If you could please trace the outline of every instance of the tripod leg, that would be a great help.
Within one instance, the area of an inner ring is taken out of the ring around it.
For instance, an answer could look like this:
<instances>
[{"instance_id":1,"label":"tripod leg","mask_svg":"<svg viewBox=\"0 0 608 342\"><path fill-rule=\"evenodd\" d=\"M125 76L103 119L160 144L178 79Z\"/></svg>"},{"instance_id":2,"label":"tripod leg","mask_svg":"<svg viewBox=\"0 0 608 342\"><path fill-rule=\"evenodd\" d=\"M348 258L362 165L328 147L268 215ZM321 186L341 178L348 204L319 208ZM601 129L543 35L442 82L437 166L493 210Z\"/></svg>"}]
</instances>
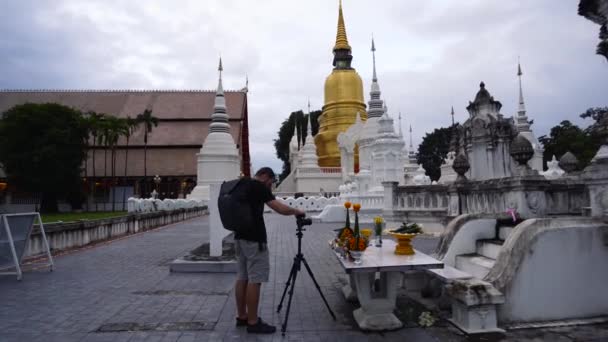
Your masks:
<instances>
[{"instance_id":1,"label":"tripod leg","mask_svg":"<svg viewBox=\"0 0 608 342\"><path fill-rule=\"evenodd\" d=\"M296 283L297 273L300 267L299 266L299 261L296 257L296 259L294 262L294 268L292 283L290 288L288 301L287 308L283 325L282 326L282 331L283 337L285 334L287 325L293 296L295 284Z\"/></svg>"},{"instance_id":2,"label":"tripod leg","mask_svg":"<svg viewBox=\"0 0 608 342\"><path fill-rule=\"evenodd\" d=\"M302 260L307 270L317 289L327 308L334 320L336 320L336 317L329 305L321 290L321 289L314 276L305 258L302 255Z\"/></svg>"},{"instance_id":3,"label":"tripod leg","mask_svg":"<svg viewBox=\"0 0 608 342\"><path fill-rule=\"evenodd\" d=\"M285 297L291 281L293 277L295 283L295 273L297 272L296 267L296 263L294 260L294 264L293 264L287 281L279 304L277 308L277 312L278 314L281 310Z\"/></svg>"}]
</instances>

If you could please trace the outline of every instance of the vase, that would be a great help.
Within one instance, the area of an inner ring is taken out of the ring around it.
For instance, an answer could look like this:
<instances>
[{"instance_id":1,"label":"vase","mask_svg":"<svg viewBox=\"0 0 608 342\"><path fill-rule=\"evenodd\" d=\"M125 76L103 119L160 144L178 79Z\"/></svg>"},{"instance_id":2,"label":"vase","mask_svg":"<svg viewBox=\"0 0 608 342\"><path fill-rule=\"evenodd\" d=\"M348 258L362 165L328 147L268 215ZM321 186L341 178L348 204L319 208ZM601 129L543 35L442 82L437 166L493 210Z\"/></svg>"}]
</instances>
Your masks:
<instances>
[{"instance_id":1,"label":"vase","mask_svg":"<svg viewBox=\"0 0 608 342\"><path fill-rule=\"evenodd\" d=\"M353 257L355 265L356 264L360 264L362 263L361 259L363 255L364 252L362 251L349 251L349 254Z\"/></svg>"},{"instance_id":2,"label":"vase","mask_svg":"<svg viewBox=\"0 0 608 342\"><path fill-rule=\"evenodd\" d=\"M383 223L377 224L376 223L375 230L375 247L382 247L382 232L384 229L385 225L384 221Z\"/></svg>"},{"instance_id":3,"label":"vase","mask_svg":"<svg viewBox=\"0 0 608 342\"><path fill-rule=\"evenodd\" d=\"M409 234L393 233L389 233L397 240L397 244L394 253L398 255L411 255L416 254L411 244L412 239L418 234Z\"/></svg>"},{"instance_id":4,"label":"vase","mask_svg":"<svg viewBox=\"0 0 608 342\"><path fill-rule=\"evenodd\" d=\"M382 247L382 234L378 234L380 235L376 235L375 240L375 247Z\"/></svg>"}]
</instances>

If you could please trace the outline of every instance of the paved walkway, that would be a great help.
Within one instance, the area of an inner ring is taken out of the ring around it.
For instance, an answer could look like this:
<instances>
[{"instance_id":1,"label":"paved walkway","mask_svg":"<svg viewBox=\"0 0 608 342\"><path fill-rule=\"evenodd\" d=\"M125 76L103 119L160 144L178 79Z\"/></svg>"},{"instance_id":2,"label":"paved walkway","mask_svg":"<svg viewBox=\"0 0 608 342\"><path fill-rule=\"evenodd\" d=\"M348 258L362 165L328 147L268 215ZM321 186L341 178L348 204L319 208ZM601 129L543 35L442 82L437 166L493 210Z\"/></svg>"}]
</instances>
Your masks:
<instances>
[{"instance_id":1,"label":"paved walkway","mask_svg":"<svg viewBox=\"0 0 608 342\"><path fill-rule=\"evenodd\" d=\"M55 272L33 271L25 273L21 282L10 276L0 276L0 341L181 341L361 341L460 341L465 339L457 330L444 323L428 329L417 327L410 319L405 328L389 333L363 333L357 329L352 317L352 311L356 306L346 302L339 289L345 276L326 244L332 233L329 225L314 224L306 231L303 240L303 252L338 319L333 322L306 271L299 273L286 337L282 337L280 332L269 336L251 336L242 328L234 327L234 297L232 292L234 274L178 274L169 272L167 263L208 240L208 216L192 220L57 257ZM270 215L267 218L272 269L269 283L263 287L260 312L263 318L279 326L285 310L280 315L275 312L296 251L295 222L293 218ZM537 338L554 341L589 340L593 338L608 338L608 332L600 327L580 327L518 332L509 334L509 340L533 340ZM416 238L416 247L423 251L431 251L437 243L437 238ZM400 298L398 315L404 319L415 317L408 309L407 298Z\"/></svg>"}]
</instances>

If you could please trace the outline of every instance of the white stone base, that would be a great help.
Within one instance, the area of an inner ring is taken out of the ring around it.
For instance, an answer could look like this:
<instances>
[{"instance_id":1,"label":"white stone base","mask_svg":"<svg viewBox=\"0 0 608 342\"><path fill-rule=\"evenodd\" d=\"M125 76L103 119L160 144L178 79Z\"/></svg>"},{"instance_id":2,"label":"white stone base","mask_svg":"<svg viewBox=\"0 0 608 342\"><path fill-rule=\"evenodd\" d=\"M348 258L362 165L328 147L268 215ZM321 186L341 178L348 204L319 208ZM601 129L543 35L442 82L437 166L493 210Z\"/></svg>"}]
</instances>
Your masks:
<instances>
[{"instance_id":1,"label":"white stone base","mask_svg":"<svg viewBox=\"0 0 608 342\"><path fill-rule=\"evenodd\" d=\"M170 263L170 271L177 273L237 273L237 265L236 260L226 261L193 261L181 259L177 259Z\"/></svg>"},{"instance_id":2,"label":"white stone base","mask_svg":"<svg viewBox=\"0 0 608 342\"><path fill-rule=\"evenodd\" d=\"M493 333L505 333L505 331L497 327L496 308L494 304L475 306L468 306L457 301L452 301L452 318L448 320L465 333L470 334Z\"/></svg>"},{"instance_id":3,"label":"white stone base","mask_svg":"<svg viewBox=\"0 0 608 342\"><path fill-rule=\"evenodd\" d=\"M401 328L403 324L393 313L396 306L397 288L401 280L402 274L399 272L380 272L379 292L374 291L375 273L353 273L350 280L354 280L358 298L361 307L353 312L354 317L359 327L363 330L370 330L379 331L392 330Z\"/></svg>"},{"instance_id":4,"label":"white stone base","mask_svg":"<svg viewBox=\"0 0 608 342\"><path fill-rule=\"evenodd\" d=\"M204 201L208 202L210 194L209 193L209 185L197 185L186 198L188 199L192 199Z\"/></svg>"},{"instance_id":5,"label":"white stone base","mask_svg":"<svg viewBox=\"0 0 608 342\"><path fill-rule=\"evenodd\" d=\"M404 324L392 313L368 313L362 308L354 310L353 315L359 327L363 330L382 331L393 330L401 328Z\"/></svg>"},{"instance_id":6,"label":"white stone base","mask_svg":"<svg viewBox=\"0 0 608 342\"><path fill-rule=\"evenodd\" d=\"M356 289L355 281L352 274L350 274L348 283L343 286L341 290L345 298L348 302L357 302L358 300Z\"/></svg>"}]
</instances>

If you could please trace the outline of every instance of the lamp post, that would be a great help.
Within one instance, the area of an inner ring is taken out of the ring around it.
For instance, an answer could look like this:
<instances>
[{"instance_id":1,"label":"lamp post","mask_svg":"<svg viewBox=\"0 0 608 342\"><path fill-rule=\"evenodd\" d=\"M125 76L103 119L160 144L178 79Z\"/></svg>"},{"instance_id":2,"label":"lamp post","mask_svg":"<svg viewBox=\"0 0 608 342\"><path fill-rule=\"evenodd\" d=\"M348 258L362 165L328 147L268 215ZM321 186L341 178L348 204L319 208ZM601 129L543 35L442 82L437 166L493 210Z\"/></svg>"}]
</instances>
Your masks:
<instances>
[{"instance_id":1,"label":"lamp post","mask_svg":"<svg viewBox=\"0 0 608 342\"><path fill-rule=\"evenodd\" d=\"M159 175L155 175L153 179L153 180L155 184L155 189L156 195L154 197L158 196L159 192L159 185L161 181L161 177Z\"/></svg>"}]
</instances>

